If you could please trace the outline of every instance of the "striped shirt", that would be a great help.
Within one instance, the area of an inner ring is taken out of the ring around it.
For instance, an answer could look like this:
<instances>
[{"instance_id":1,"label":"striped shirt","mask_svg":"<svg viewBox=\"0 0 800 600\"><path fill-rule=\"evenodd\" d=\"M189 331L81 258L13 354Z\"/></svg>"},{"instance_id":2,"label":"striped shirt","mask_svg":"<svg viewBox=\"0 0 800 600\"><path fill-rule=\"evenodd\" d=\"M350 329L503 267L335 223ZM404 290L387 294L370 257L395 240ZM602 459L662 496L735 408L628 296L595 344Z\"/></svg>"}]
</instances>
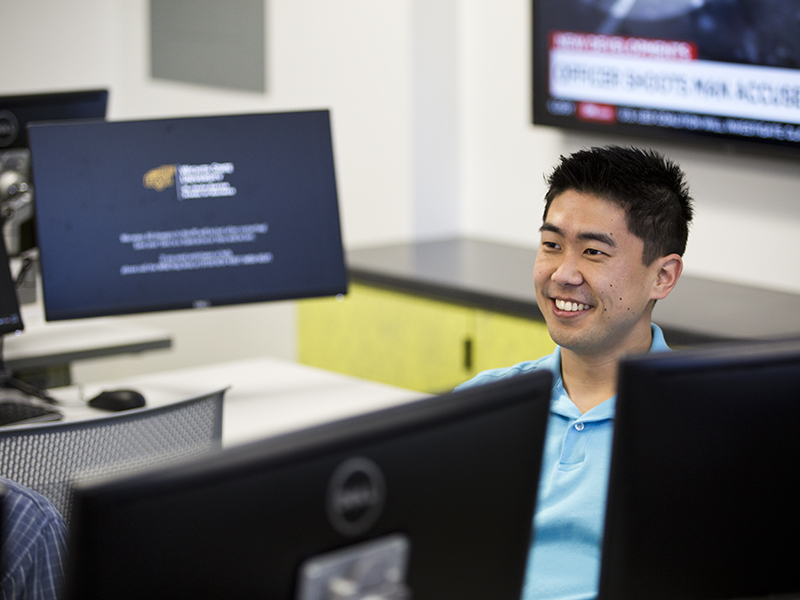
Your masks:
<instances>
[{"instance_id":1,"label":"striped shirt","mask_svg":"<svg viewBox=\"0 0 800 600\"><path fill-rule=\"evenodd\" d=\"M2 543L2 576L0 586L3 600L19 599L34 600L57 600L63 580L63 564L65 559L67 530L62 517L48 500L39 494L7 479L0 478L0 485L4 492L0 539Z\"/></svg>"}]
</instances>

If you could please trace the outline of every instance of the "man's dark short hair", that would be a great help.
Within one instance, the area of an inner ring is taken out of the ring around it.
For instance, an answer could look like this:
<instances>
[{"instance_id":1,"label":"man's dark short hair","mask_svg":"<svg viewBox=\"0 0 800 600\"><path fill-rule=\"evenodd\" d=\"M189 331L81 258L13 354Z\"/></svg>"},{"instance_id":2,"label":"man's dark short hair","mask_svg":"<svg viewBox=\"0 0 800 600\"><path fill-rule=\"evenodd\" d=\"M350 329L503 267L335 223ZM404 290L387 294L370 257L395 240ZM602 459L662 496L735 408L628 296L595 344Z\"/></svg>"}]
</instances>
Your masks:
<instances>
[{"instance_id":1,"label":"man's dark short hair","mask_svg":"<svg viewBox=\"0 0 800 600\"><path fill-rule=\"evenodd\" d=\"M562 156L558 165L546 180L549 187L545 197L545 220L552 201L561 194L570 190L593 195L620 206L625 211L628 230L644 241L643 263L648 266L657 258L675 253L682 256L686 247L689 225L693 213L692 204L684 174L678 165L654 151L630 147L606 146L579 151L569 156Z\"/></svg>"}]
</instances>

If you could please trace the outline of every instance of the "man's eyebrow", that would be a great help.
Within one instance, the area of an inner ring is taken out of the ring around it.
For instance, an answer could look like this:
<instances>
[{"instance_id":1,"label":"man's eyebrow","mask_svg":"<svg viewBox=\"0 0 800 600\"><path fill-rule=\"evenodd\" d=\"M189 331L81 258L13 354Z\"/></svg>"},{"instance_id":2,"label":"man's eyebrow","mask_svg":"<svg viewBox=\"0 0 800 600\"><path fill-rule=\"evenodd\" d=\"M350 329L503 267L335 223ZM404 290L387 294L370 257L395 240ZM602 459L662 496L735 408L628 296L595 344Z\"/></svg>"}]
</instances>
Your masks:
<instances>
[{"instance_id":1,"label":"man's eyebrow","mask_svg":"<svg viewBox=\"0 0 800 600\"><path fill-rule=\"evenodd\" d=\"M596 241L606 245L612 248L616 248L616 243L611 235L602 233L590 232L585 232L578 235L578 239L583 240L592 241Z\"/></svg>"},{"instance_id":2,"label":"man's eyebrow","mask_svg":"<svg viewBox=\"0 0 800 600\"><path fill-rule=\"evenodd\" d=\"M540 227L539 231L542 232L548 231L562 236L564 235L563 230L555 225L546 222Z\"/></svg>"},{"instance_id":3,"label":"man's eyebrow","mask_svg":"<svg viewBox=\"0 0 800 600\"><path fill-rule=\"evenodd\" d=\"M608 234L596 232L583 232L578 234L577 239L584 241L595 241L606 245L612 248L616 248L616 243L612 236ZM563 237L565 236L564 231L559 227L553 224L545 222L539 229L540 232L550 232Z\"/></svg>"}]
</instances>

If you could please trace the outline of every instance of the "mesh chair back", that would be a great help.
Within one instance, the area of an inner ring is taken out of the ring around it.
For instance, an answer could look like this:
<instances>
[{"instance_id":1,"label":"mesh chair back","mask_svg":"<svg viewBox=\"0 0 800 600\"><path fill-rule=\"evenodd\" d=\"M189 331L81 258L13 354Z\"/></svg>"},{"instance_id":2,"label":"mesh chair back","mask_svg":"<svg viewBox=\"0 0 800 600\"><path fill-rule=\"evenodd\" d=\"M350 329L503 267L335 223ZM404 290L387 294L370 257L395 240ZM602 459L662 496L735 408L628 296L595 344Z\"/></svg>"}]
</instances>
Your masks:
<instances>
[{"instance_id":1,"label":"mesh chair back","mask_svg":"<svg viewBox=\"0 0 800 600\"><path fill-rule=\"evenodd\" d=\"M71 489L74 482L128 473L169 463L221 448L222 404L225 390L164 406L118 413L94 419L0 428L0 474L46 496L69 523L72 502Z\"/></svg>"}]
</instances>

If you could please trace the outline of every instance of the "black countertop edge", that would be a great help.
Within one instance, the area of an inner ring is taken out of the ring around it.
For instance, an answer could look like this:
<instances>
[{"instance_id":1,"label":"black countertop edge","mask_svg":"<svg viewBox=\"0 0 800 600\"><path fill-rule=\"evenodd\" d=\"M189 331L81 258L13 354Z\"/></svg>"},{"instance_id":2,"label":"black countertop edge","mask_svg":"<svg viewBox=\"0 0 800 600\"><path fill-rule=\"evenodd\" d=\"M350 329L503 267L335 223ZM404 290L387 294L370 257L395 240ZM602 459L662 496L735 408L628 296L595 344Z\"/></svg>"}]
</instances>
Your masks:
<instances>
[{"instance_id":1,"label":"black countertop edge","mask_svg":"<svg viewBox=\"0 0 800 600\"><path fill-rule=\"evenodd\" d=\"M414 279L405 279L400 277L384 275L352 268L349 273L351 282L367 284L402 293L410 293L437 301L456 303L467 307L498 312L516 317L533 319L544 323L543 316L537 305L522 301L516 301L478 293L467 290L460 290L448 285L439 285ZM728 337L701 333L659 324L669 345L673 348L694 346L724 342L752 342L752 339Z\"/></svg>"},{"instance_id":2,"label":"black countertop edge","mask_svg":"<svg viewBox=\"0 0 800 600\"><path fill-rule=\"evenodd\" d=\"M528 277L535 261L535 250L512 245L467 238L447 239L363 248L348 253L348 265L351 280L465 306L493 311L544 322ZM775 339L785 335L800 335L800 295L694 276L684 275L669 297L659 302L652 319L662 328L668 343L675 346L689 346L718 342L756 341Z\"/></svg>"},{"instance_id":3,"label":"black countertop edge","mask_svg":"<svg viewBox=\"0 0 800 600\"><path fill-rule=\"evenodd\" d=\"M539 308L535 303L492 295L455 287L449 284L440 284L419 279L414 279L382 274L356 268L349 268L349 275L351 282L369 284L382 287L403 293L412 293L435 300L456 303L470 307L504 313L509 315L537 320L544 322L543 316Z\"/></svg>"},{"instance_id":4,"label":"black countertop edge","mask_svg":"<svg viewBox=\"0 0 800 600\"><path fill-rule=\"evenodd\" d=\"M377 274L373 272L350 269L350 282L368 284L401 293L410 293L437 301L446 302L453 302L467 307L504 313L511 316L531 319L544 322L543 316L537 305L528 302L503 299L466 290L460 290L448 285L439 285L414 279L405 279L400 277ZM754 341L700 333L659 324L670 347L693 346L722 342Z\"/></svg>"}]
</instances>

